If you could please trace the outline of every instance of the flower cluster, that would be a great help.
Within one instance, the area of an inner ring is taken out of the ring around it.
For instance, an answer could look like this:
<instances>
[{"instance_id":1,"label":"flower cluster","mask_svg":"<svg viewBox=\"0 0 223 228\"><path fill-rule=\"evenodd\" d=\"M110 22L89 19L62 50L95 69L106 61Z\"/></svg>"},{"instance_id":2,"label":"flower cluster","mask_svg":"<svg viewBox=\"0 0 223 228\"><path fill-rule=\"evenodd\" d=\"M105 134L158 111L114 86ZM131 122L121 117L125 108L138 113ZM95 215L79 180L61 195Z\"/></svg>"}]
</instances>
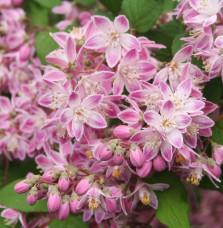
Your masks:
<instances>
[{"instance_id":1,"label":"flower cluster","mask_svg":"<svg viewBox=\"0 0 223 228\"><path fill-rule=\"evenodd\" d=\"M145 225L153 215L152 209L158 209L158 201L154 191L168 188L168 184L162 183L150 184L150 177L155 173L168 169L176 173L182 180L198 186L206 174L217 188L216 182L220 182L221 166L223 159L223 146L214 143L210 138L215 121L208 115L214 112L218 115L218 106L204 98L203 91L204 85L213 78L222 75L222 60L223 37L219 23L223 18L220 10L223 3L217 0L205 1L182 0L172 14L182 18L190 31L190 36L182 39L186 42L169 63L163 63L153 56L153 50L161 49L166 47L142 36L138 37L131 33L128 19L123 15L119 15L112 21L103 16L93 16L88 12L80 12L79 8L64 0L61 6L53 8L53 12L65 15L65 19L56 25L61 31L49 34L59 46L45 57L50 65L43 67L35 54L34 44L36 30L48 29L37 26L34 31L26 29L29 19L21 8L15 8L22 1L3 1L4 7L0 8L1 28L3 35L0 39L1 50L0 55L0 140L0 153L5 155L8 159L17 159L24 160L26 156L35 157L35 161L41 170L41 175L28 174L26 179L17 183L14 190L18 193L27 193L27 203L32 206L39 200L46 199L49 213L45 218L38 218L30 227L44 224L55 216L61 220L66 219L70 213L78 214L83 212L83 220L94 224L117 228L128 224L133 220ZM7 209L2 212L2 217L8 218L10 223L16 223L19 218L22 224L27 224L23 214L12 209ZM202 70L191 62L193 56L201 58L206 69ZM68 32L62 31L75 20L79 20L82 27L75 27ZM212 156L205 153L210 143L213 148ZM148 182L143 182L146 177Z\"/></svg>"}]
</instances>

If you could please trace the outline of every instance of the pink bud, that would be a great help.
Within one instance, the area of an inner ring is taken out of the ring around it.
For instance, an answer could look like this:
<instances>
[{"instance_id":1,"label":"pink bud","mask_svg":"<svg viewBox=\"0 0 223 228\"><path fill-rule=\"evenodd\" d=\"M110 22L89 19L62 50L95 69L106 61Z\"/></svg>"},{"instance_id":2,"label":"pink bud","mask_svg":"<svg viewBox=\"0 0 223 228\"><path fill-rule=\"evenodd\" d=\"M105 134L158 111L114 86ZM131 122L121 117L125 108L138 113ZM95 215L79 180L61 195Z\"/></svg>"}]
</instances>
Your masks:
<instances>
[{"instance_id":1,"label":"pink bud","mask_svg":"<svg viewBox=\"0 0 223 228\"><path fill-rule=\"evenodd\" d=\"M94 176L92 175L89 176L81 180L77 185L75 190L78 195L82 195L86 193L92 185L93 184Z\"/></svg>"},{"instance_id":2,"label":"pink bud","mask_svg":"<svg viewBox=\"0 0 223 228\"><path fill-rule=\"evenodd\" d=\"M70 212L69 199L70 198L66 195L65 194L62 198L62 200L59 208L57 212L56 211L56 216L59 220L63 220L67 218Z\"/></svg>"},{"instance_id":3,"label":"pink bud","mask_svg":"<svg viewBox=\"0 0 223 228\"><path fill-rule=\"evenodd\" d=\"M25 45L21 47L19 51L20 60L22 61L26 61L30 58L31 52L31 48L28 46Z\"/></svg>"},{"instance_id":4,"label":"pink bud","mask_svg":"<svg viewBox=\"0 0 223 228\"><path fill-rule=\"evenodd\" d=\"M209 167L209 169L213 175L219 178L221 175L221 168L216 164L214 164L213 168Z\"/></svg>"},{"instance_id":5,"label":"pink bud","mask_svg":"<svg viewBox=\"0 0 223 228\"><path fill-rule=\"evenodd\" d=\"M144 163L142 167L138 168L136 168L137 175L142 178L143 178L147 177L150 173L152 168L152 162L150 161L148 161Z\"/></svg>"},{"instance_id":6,"label":"pink bud","mask_svg":"<svg viewBox=\"0 0 223 228\"><path fill-rule=\"evenodd\" d=\"M58 182L59 190L64 192L67 191L70 185L70 180L68 174L66 172L62 172L61 176L60 177Z\"/></svg>"},{"instance_id":7,"label":"pink bud","mask_svg":"<svg viewBox=\"0 0 223 228\"><path fill-rule=\"evenodd\" d=\"M46 171L42 176L42 180L43 179L49 182L53 182L55 181L59 178L61 171L59 170L50 170Z\"/></svg>"},{"instance_id":8,"label":"pink bud","mask_svg":"<svg viewBox=\"0 0 223 228\"><path fill-rule=\"evenodd\" d=\"M141 167L144 163L144 156L140 148L137 146L133 144L131 147L130 152L130 160L133 166L137 167L137 168Z\"/></svg>"},{"instance_id":9,"label":"pink bud","mask_svg":"<svg viewBox=\"0 0 223 228\"><path fill-rule=\"evenodd\" d=\"M100 160L105 161L109 160L112 156L112 150L108 150L107 147L104 147L101 151L99 155Z\"/></svg>"},{"instance_id":10,"label":"pink bud","mask_svg":"<svg viewBox=\"0 0 223 228\"><path fill-rule=\"evenodd\" d=\"M18 193L24 193L28 191L31 187L32 186L29 182L29 180L24 180L22 181L21 181L17 183L16 184L14 187L15 192Z\"/></svg>"},{"instance_id":11,"label":"pink bud","mask_svg":"<svg viewBox=\"0 0 223 228\"><path fill-rule=\"evenodd\" d=\"M113 157L113 161L115 164L116 165L120 166L123 162L124 161L124 157L122 153L118 154L119 153L115 153Z\"/></svg>"},{"instance_id":12,"label":"pink bud","mask_svg":"<svg viewBox=\"0 0 223 228\"><path fill-rule=\"evenodd\" d=\"M55 189L51 191L48 199L47 206L50 213L54 213L55 212L59 209L61 202L61 198L60 194L56 188L53 188Z\"/></svg>"},{"instance_id":13,"label":"pink bud","mask_svg":"<svg viewBox=\"0 0 223 228\"><path fill-rule=\"evenodd\" d=\"M214 154L214 158L218 164L222 164L223 158L223 146L219 146L219 145L215 147Z\"/></svg>"},{"instance_id":14,"label":"pink bud","mask_svg":"<svg viewBox=\"0 0 223 228\"><path fill-rule=\"evenodd\" d=\"M164 159L160 156L158 155L153 161L153 166L156 171L160 172L166 169L166 163Z\"/></svg>"},{"instance_id":15,"label":"pink bud","mask_svg":"<svg viewBox=\"0 0 223 228\"><path fill-rule=\"evenodd\" d=\"M113 134L115 134L113 135L121 139L127 139L131 137L133 132L134 128L124 125L122 125L115 127Z\"/></svg>"},{"instance_id":16,"label":"pink bud","mask_svg":"<svg viewBox=\"0 0 223 228\"><path fill-rule=\"evenodd\" d=\"M38 199L38 191L36 187L32 187L27 196L27 203L32 206L33 205L35 204Z\"/></svg>"},{"instance_id":17,"label":"pink bud","mask_svg":"<svg viewBox=\"0 0 223 228\"><path fill-rule=\"evenodd\" d=\"M13 4L16 6L20 5L21 4L23 0L13 0Z\"/></svg>"},{"instance_id":18,"label":"pink bud","mask_svg":"<svg viewBox=\"0 0 223 228\"><path fill-rule=\"evenodd\" d=\"M106 198L105 197L105 201L106 207L109 213L115 212L115 211L117 207L117 200L116 199Z\"/></svg>"},{"instance_id":19,"label":"pink bud","mask_svg":"<svg viewBox=\"0 0 223 228\"><path fill-rule=\"evenodd\" d=\"M91 16L91 15L88 11L84 11L80 13L79 12L78 18L79 16L79 20L83 20L84 19L92 17Z\"/></svg>"},{"instance_id":20,"label":"pink bud","mask_svg":"<svg viewBox=\"0 0 223 228\"><path fill-rule=\"evenodd\" d=\"M77 207L79 203L79 196L74 192L73 192L70 199L70 206L71 210L73 213L77 213L78 211Z\"/></svg>"}]
</instances>

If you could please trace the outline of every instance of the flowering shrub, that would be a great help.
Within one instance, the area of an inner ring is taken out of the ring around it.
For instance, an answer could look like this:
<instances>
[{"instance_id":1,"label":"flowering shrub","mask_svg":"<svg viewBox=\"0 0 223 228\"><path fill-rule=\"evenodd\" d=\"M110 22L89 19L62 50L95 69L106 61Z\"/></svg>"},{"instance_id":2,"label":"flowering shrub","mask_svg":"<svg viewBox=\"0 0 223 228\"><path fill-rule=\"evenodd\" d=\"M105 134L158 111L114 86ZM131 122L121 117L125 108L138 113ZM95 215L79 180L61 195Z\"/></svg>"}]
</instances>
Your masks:
<instances>
[{"instance_id":1,"label":"flowering shrub","mask_svg":"<svg viewBox=\"0 0 223 228\"><path fill-rule=\"evenodd\" d=\"M183 0L176 2L169 0L88 0L71 2L56 0L0 0L0 28L1 34L0 45L0 154L5 167L0 196L0 203L2 208L0 224L5 227L9 225L27 228L62 227L109 227L113 228L130 227L180 227L201 226L205 223L212 227L221 227L219 211L212 213L212 208L216 203L216 194L201 189L217 190L219 200L222 200L223 186L221 180L221 165L223 161L223 120L222 108L223 88L222 84L223 76L223 37L222 30L223 16L222 11L223 1L215 0ZM195 202L200 192L201 204Z\"/></svg>"}]
</instances>

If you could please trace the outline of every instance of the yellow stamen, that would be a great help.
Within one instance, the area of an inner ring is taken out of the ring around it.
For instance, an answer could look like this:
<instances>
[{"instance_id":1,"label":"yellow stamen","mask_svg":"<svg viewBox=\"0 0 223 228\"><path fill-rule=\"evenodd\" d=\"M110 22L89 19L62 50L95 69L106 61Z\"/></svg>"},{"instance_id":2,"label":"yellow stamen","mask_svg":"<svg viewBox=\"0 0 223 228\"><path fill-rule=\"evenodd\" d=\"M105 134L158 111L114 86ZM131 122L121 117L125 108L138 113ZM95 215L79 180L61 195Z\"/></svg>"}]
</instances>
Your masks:
<instances>
[{"instance_id":1,"label":"yellow stamen","mask_svg":"<svg viewBox=\"0 0 223 228\"><path fill-rule=\"evenodd\" d=\"M92 152L87 150L85 153L91 160L93 157L93 156Z\"/></svg>"},{"instance_id":2,"label":"yellow stamen","mask_svg":"<svg viewBox=\"0 0 223 228\"><path fill-rule=\"evenodd\" d=\"M89 209L96 210L97 209L99 205L97 201L96 201L93 197L89 203Z\"/></svg>"},{"instance_id":3,"label":"yellow stamen","mask_svg":"<svg viewBox=\"0 0 223 228\"><path fill-rule=\"evenodd\" d=\"M142 196L141 202L145 205L151 204L150 203L151 201L147 193L144 193L143 198Z\"/></svg>"},{"instance_id":4,"label":"yellow stamen","mask_svg":"<svg viewBox=\"0 0 223 228\"><path fill-rule=\"evenodd\" d=\"M117 168L113 170L112 176L116 178L120 178L121 174L121 169L119 168Z\"/></svg>"}]
</instances>

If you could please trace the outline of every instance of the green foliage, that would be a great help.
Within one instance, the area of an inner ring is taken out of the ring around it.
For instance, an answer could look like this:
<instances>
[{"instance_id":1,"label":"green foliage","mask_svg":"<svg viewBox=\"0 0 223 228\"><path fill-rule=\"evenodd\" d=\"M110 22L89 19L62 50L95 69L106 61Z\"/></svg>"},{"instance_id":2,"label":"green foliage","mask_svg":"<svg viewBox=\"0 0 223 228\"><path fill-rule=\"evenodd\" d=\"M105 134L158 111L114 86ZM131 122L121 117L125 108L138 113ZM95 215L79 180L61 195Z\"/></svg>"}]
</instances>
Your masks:
<instances>
[{"instance_id":1,"label":"green foliage","mask_svg":"<svg viewBox=\"0 0 223 228\"><path fill-rule=\"evenodd\" d=\"M163 13L171 11L177 6L177 2L175 2L172 0L164 0L162 12Z\"/></svg>"},{"instance_id":2,"label":"green foliage","mask_svg":"<svg viewBox=\"0 0 223 228\"><path fill-rule=\"evenodd\" d=\"M55 219L50 223L49 228L75 228L73 227L80 228L87 228L89 227L87 223L83 222L83 218L82 217L77 215L76 216L72 215L74 216L69 216L66 220L60 221L62 220Z\"/></svg>"},{"instance_id":3,"label":"green foliage","mask_svg":"<svg viewBox=\"0 0 223 228\"><path fill-rule=\"evenodd\" d=\"M0 227L3 228L10 228L11 226L6 225L4 221L6 219L2 217L0 217Z\"/></svg>"},{"instance_id":4,"label":"green foliage","mask_svg":"<svg viewBox=\"0 0 223 228\"><path fill-rule=\"evenodd\" d=\"M174 56L182 47L185 42L185 41L180 40L180 38L184 37L187 35L183 33L179 33L181 34L176 35L172 43L172 55Z\"/></svg>"},{"instance_id":5,"label":"green foliage","mask_svg":"<svg viewBox=\"0 0 223 228\"><path fill-rule=\"evenodd\" d=\"M219 192L223 193L223 185L222 181L221 183L216 182L216 183L219 187L220 188L216 188L213 183L211 183L210 179L206 176L205 175L202 179L202 180L199 186L204 189L211 190L219 191Z\"/></svg>"},{"instance_id":6,"label":"green foliage","mask_svg":"<svg viewBox=\"0 0 223 228\"><path fill-rule=\"evenodd\" d=\"M163 191L156 191L156 195L157 195L159 205L156 214L157 217L162 223L171 228L189 228L190 226L188 214L189 204L187 201L187 196L186 191L182 183L176 175L169 171L165 171L165 172L155 174L152 178L146 179L147 184L148 183L165 183L169 184L169 188Z\"/></svg>"},{"instance_id":7,"label":"green foliage","mask_svg":"<svg viewBox=\"0 0 223 228\"><path fill-rule=\"evenodd\" d=\"M16 183L22 180L23 179L19 179L12 182L0 190L0 204L5 206L6 207L11 208L24 212L46 212L48 211L47 207L47 203L46 200L40 200L33 206L29 206L27 202L26 203L26 198L27 194L18 194L14 191L14 187Z\"/></svg>"},{"instance_id":8,"label":"green foliage","mask_svg":"<svg viewBox=\"0 0 223 228\"><path fill-rule=\"evenodd\" d=\"M101 3L111 12L112 12L112 14L116 16L120 12L122 3L122 0L100 0Z\"/></svg>"},{"instance_id":9,"label":"green foliage","mask_svg":"<svg viewBox=\"0 0 223 228\"><path fill-rule=\"evenodd\" d=\"M182 34L183 32L183 26L175 21L172 21L164 25L160 25L157 29L153 31L149 31L146 35L150 40L154 40L156 43L165 45L166 47L166 49L162 49L160 50L154 51L155 55L155 57L159 59L160 61L169 62L173 58L172 49L172 45L176 35L178 34Z\"/></svg>"},{"instance_id":10,"label":"green foliage","mask_svg":"<svg viewBox=\"0 0 223 228\"><path fill-rule=\"evenodd\" d=\"M40 5L44 7L50 8L50 9L56 6L62 5L61 4L61 0L33 0L36 2Z\"/></svg>"},{"instance_id":11,"label":"green foliage","mask_svg":"<svg viewBox=\"0 0 223 228\"><path fill-rule=\"evenodd\" d=\"M42 31L38 33L36 40L36 52L38 56L44 65L48 64L45 58L50 52L58 48L59 48L59 46L53 39L50 35L49 33L58 31L58 30L54 28L50 31Z\"/></svg>"},{"instance_id":12,"label":"green foliage","mask_svg":"<svg viewBox=\"0 0 223 228\"><path fill-rule=\"evenodd\" d=\"M219 144L223 144L223 119L215 123L215 125L212 129L212 135L211 139L216 143Z\"/></svg>"},{"instance_id":13,"label":"green foliage","mask_svg":"<svg viewBox=\"0 0 223 228\"><path fill-rule=\"evenodd\" d=\"M31 20L33 23L39 26L47 26L49 23L48 16L48 12L49 12L47 8L42 6L35 1L27 0L25 2L25 8L27 15Z\"/></svg>"},{"instance_id":14,"label":"green foliage","mask_svg":"<svg viewBox=\"0 0 223 228\"><path fill-rule=\"evenodd\" d=\"M129 19L131 28L135 29L139 32L146 32L153 27L156 22L160 16L162 12L163 0L123 0L122 7L122 11L126 16Z\"/></svg>"},{"instance_id":15,"label":"green foliage","mask_svg":"<svg viewBox=\"0 0 223 228\"><path fill-rule=\"evenodd\" d=\"M204 96L208 99L206 100L211 101L215 103L218 103L220 99L222 96L223 89L222 82L221 78L219 77L220 78L215 78L210 81L210 83L209 81L205 87L204 92Z\"/></svg>"},{"instance_id":16,"label":"green foliage","mask_svg":"<svg viewBox=\"0 0 223 228\"><path fill-rule=\"evenodd\" d=\"M96 2L96 0L74 0L74 2L78 3L85 6L91 6L95 4Z\"/></svg>"}]
</instances>

